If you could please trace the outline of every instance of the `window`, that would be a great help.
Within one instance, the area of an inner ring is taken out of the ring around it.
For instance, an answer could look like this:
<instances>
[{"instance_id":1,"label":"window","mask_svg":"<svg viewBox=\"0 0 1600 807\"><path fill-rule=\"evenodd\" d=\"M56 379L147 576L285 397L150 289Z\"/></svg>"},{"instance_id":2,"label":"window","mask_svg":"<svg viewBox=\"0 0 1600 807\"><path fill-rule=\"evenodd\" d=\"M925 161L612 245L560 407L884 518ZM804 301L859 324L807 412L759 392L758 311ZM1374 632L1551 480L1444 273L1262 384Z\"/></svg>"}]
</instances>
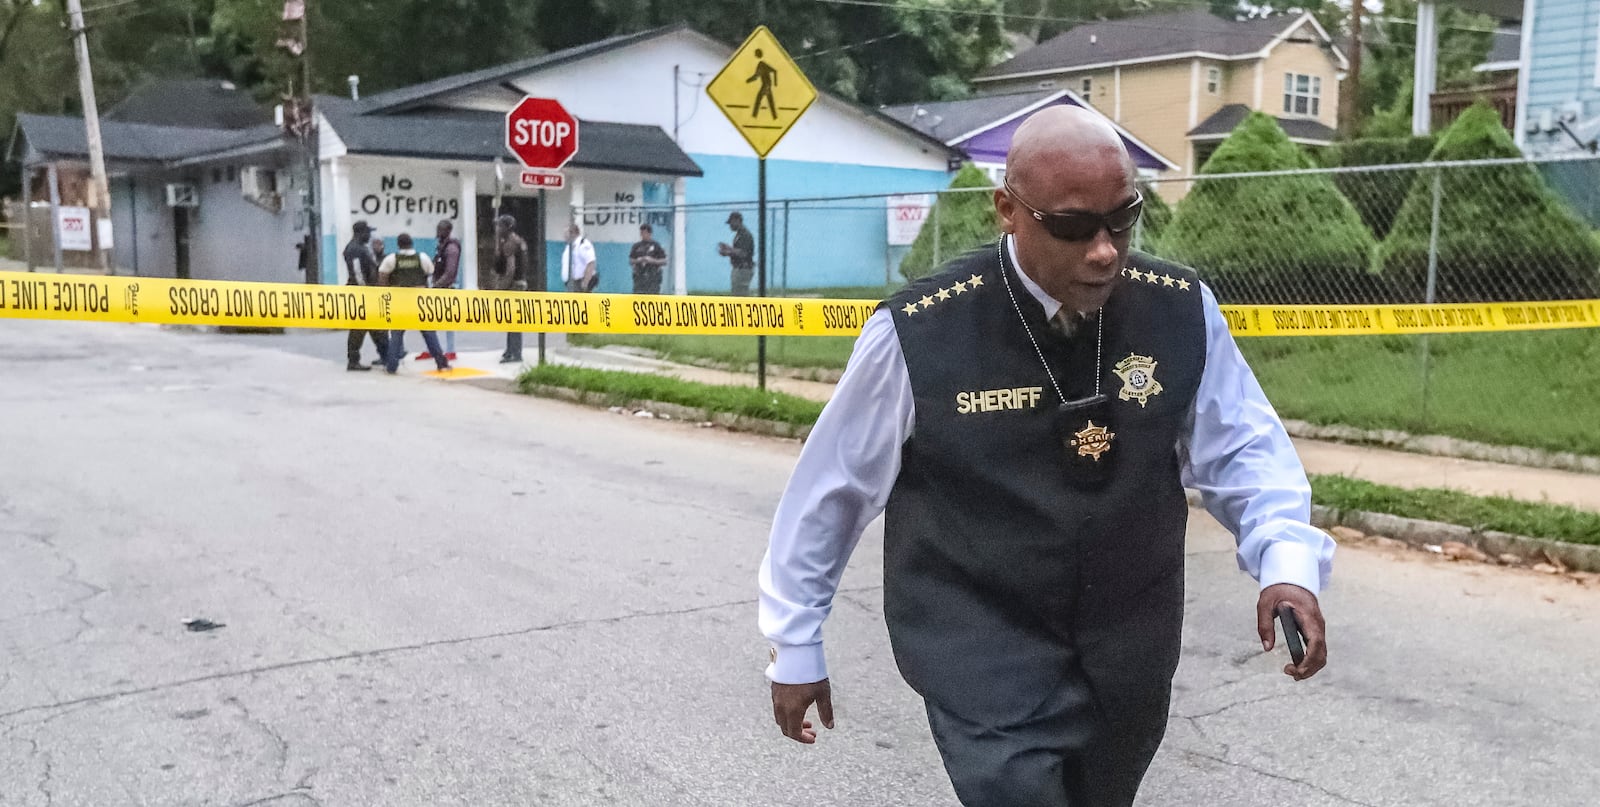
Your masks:
<instances>
[{"instance_id":1,"label":"window","mask_svg":"<svg viewBox=\"0 0 1600 807\"><path fill-rule=\"evenodd\" d=\"M1221 72L1220 68L1214 67L1207 68L1206 89L1207 93L1211 95L1216 95L1220 94L1221 84Z\"/></svg>"},{"instance_id":2,"label":"window","mask_svg":"<svg viewBox=\"0 0 1600 807\"><path fill-rule=\"evenodd\" d=\"M1084 77L1081 81L1080 90L1080 95L1086 98L1092 94L1093 86L1092 78L1088 77Z\"/></svg>"},{"instance_id":3,"label":"window","mask_svg":"<svg viewBox=\"0 0 1600 807\"><path fill-rule=\"evenodd\" d=\"M1315 117L1320 114L1321 77L1303 74L1285 73L1283 113L1293 115Z\"/></svg>"}]
</instances>

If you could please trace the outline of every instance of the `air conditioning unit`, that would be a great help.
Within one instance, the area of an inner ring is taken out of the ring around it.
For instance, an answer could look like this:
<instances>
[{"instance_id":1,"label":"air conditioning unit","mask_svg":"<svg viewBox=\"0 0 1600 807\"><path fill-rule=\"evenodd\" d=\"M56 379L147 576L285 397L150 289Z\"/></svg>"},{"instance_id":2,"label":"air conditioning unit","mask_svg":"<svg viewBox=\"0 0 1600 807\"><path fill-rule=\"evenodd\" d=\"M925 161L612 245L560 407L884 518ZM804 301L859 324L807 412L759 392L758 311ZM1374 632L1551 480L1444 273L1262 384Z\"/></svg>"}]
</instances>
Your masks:
<instances>
[{"instance_id":1,"label":"air conditioning unit","mask_svg":"<svg viewBox=\"0 0 1600 807\"><path fill-rule=\"evenodd\" d=\"M249 166L240 170L239 175L243 198L260 207L274 213L280 212L282 205L282 200L277 188L277 174L272 169L256 166Z\"/></svg>"},{"instance_id":2,"label":"air conditioning unit","mask_svg":"<svg viewBox=\"0 0 1600 807\"><path fill-rule=\"evenodd\" d=\"M195 208L199 206L199 195L197 187L193 184L187 183L169 183L165 186L167 207L180 207Z\"/></svg>"}]
</instances>

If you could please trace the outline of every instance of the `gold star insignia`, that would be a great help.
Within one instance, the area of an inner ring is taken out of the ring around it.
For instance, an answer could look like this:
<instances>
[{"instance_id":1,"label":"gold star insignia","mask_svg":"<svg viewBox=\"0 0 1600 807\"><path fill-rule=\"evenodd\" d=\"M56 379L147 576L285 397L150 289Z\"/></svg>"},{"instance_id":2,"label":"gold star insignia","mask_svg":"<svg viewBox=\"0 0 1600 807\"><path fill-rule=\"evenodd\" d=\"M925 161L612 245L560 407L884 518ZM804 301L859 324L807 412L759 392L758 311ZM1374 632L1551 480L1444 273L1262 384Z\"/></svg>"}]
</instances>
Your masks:
<instances>
[{"instance_id":1,"label":"gold star insignia","mask_svg":"<svg viewBox=\"0 0 1600 807\"><path fill-rule=\"evenodd\" d=\"M967 284L963 281L957 281L953 286L954 293L957 295L964 293L967 289Z\"/></svg>"},{"instance_id":2,"label":"gold star insignia","mask_svg":"<svg viewBox=\"0 0 1600 807\"><path fill-rule=\"evenodd\" d=\"M975 288L983 285L983 278L979 275L975 274L966 281L971 287Z\"/></svg>"},{"instance_id":3,"label":"gold star insignia","mask_svg":"<svg viewBox=\"0 0 1600 807\"><path fill-rule=\"evenodd\" d=\"M923 309L931 308L934 303L932 296L925 296L919 301Z\"/></svg>"},{"instance_id":4,"label":"gold star insignia","mask_svg":"<svg viewBox=\"0 0 1600 807\"><path fill-rule=\"evenodd\" d=\"M1170 287L1174 286L1174 278L1168 275L1163 274L1161 279L1164 286Z\"/></svg>"},{"instance_id":5,"label":"gold star insignia","mask_svg":"<svg viewBox=\"0 0 1600 807\"><path fill-rule=\"evenodd\" d=\"M917 313L917 304L913 302L914 303L909 303L902 309L908 316Z\"/></svg>"},{"instance_id":6,"label":"gold star insignia","mask_svg":"<svg viewBox=\"0 0 1600 807\"><path fill-rule=\"evenodd\" d=\"M1143 276L1142 272L1136 269L1129 269L1130 277L1134 280L1142 280Z\"/></svg>"},{"instance_id":7,"label":"gold star insignia","mask_svg":"<svg viewBox=\"0 0 1600 807\"><path fill-rule=\"evenodd\" d=\"M1191 284L1187 281L1180 278L1177 282L1178 287L1182 290L1188 290Z\"/></svg>"},{"instance_id":8,"label":"gold star insignia","mask_svg":"<svg viewBox=\"0 0 1600 807\"><path fill-rule=\"evenodd\" d=\"M1147 283L1154 284L1158 284L1160 276L1157 275L1153 272L1145 272L1144 279Z\"/></svg>"},{"instance_id":9,"label":"gold star insignia","mask_svg":"<svg viewBox=\"0 0 1600 807\"><path fill-rule=\"evenodd\" d=\"M941 301L950 299L951 294L950 289L940 289L936 296Z\"/></svg>"}]
</instances>

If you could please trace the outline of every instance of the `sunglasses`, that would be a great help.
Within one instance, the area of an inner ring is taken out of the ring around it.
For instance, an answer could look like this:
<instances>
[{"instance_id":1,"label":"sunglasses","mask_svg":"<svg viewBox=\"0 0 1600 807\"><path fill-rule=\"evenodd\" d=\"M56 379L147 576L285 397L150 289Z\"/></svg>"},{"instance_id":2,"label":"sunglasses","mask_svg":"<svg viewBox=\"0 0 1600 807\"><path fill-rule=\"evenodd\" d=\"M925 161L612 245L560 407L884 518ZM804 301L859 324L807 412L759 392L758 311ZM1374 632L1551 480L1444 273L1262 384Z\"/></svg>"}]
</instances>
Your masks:
<instances>
[{"instance_id":1,"label":"sunglasses","mask_svg":"<svg viewBox=\"0 0 1600 807\"><path fill-rule=\"evenodd\" d=\"M1103 227L1113 236L1121 235L1134 227L1142 213L1143 197L1137 192L1130 202L1106 214L1100 214L1078 211L1055 213L1040 211L1025 201L1014 190L1007 179L1004 187L1009 196L1024 208L1055 238L1070 242L1082 242L1094 238Z\"/></svg>"}]
</instances>

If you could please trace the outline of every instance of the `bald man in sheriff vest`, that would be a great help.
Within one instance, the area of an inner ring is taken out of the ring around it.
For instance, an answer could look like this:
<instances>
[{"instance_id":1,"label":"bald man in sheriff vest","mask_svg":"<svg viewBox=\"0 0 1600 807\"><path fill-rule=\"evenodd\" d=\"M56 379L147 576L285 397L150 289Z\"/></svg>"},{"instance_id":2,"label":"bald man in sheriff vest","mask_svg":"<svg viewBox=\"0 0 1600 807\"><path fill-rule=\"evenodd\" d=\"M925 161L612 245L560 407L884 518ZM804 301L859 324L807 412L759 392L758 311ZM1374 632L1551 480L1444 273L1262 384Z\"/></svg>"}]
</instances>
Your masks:
<instances>
[{"instance_id":1,"label":"bald man in sheriff vest","mask_svg":"<svg viewBox=\"0 0 1600 807\"><path fill-rule=\"evenodd\" d=\"M893 296L868 321L833 397L807 441L777 511L760 575L759 626L769 642L773 717L784 735L803 744L818 740L809 708L827 729L835 725L821 630L851 551L870 520L884 513L884 611L896 664L907 683L923 697L931 730L956 794L966 807L1100 807L1130 805L1164 734L1183 620L1186 485L1200 490L1207 509L1236 536L1238 562L1261 586L1254 614L1262 651L1275 647L1274 612L1292 608L1306 639L1306 656L1283 671L1300 681L1326 665L1325 627L1317 595L1331 573L1334 542L1309 524L1310 489L1293 445L1234 343L1213 296L1192 270L1129 250L1142 205L1134 166L1115 130L1096 112L1058 105L1035 114L1015 132L1004 183L994 194L1002 236ZM1239 603L1240 622L1248 626L1249 604Z\"/></svg>"}]
</instances>

